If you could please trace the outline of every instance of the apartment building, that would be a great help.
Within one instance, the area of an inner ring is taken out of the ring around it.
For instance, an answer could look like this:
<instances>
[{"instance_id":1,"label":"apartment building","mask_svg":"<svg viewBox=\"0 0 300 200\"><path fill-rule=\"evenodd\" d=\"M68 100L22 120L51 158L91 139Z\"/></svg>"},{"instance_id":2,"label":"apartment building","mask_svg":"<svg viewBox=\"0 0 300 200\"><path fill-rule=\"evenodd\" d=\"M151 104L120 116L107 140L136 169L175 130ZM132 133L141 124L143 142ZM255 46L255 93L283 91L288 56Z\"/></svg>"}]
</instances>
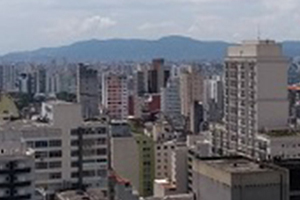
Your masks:
<instances>
[{"instance_id":1,"label":"apartment building","mask_svg":"<svg viewBox=\"0 0 300 200\"><path fill-rule=\"evenodd\" d=\"M245 41L240 45L229 47L227 53L225 64L225 123L229 141L225 141L229 144L227 149L228 153L234 153L238 152L245 155L255 156L255 137L259 130L266 129L275 129L287 127L288 115L287 73L289 64L287 58L283 55L281 45L274 41L266 40L264 41Z\"/></svg>"}]
</instances>

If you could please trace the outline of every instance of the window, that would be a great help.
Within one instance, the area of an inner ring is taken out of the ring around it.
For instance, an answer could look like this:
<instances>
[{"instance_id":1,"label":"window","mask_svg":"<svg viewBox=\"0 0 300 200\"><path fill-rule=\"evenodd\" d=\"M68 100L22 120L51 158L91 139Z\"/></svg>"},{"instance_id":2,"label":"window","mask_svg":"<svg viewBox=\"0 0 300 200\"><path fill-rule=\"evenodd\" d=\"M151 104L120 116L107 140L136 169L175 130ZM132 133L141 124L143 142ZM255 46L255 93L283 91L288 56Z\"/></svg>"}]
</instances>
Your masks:
<instances>
[{"instance_id":1,"label":"window","mask_svg":"<svg viewBox=\"0 0 300 200\"><path fill-rule=\"evenodd\" d=\"M106 138L99 138L98 137L97 142L98 145L102 145L106 144Z\"/></svg>"},{"instance_id":2,"label":"window","mask_svg":"<svg viewBox=\"0 0 300 200\"><path fill-rule=\"evenodd\" d=\"M106 132L107 132L105 127L101 127L103 128L98 128L97 130L98 134L106 134Z\"/></svg>"},{"instance_id":3,"label":"window","mask_svg":"<svg viewBox=\"0 0 300 200\"><path fill-rule=\"evenodd\" d=\"M71 152L71 156L74 157L79 155L79 151L77 150L72 150Z\"/></svg>"},{"instance_id":4,"label":"window","mask_svg":"<svg viewBox=\"0 0 300 200\"><path fill-rule=\"evenodd\" d=\"M107 170L103 169L99 170L98 169L97 174L98 176L103 177L107 176Z\"/></svg>"},{"instance_id":5,"label":"window","mask_svg":"<svg viewBox=\"0 0 300 200\"><path fill-rule=\"evenodd\" d=\"M62 151L60 150L56 150L58 151L50 151L49 154L50 159L51 158L58 157L62 157Z\"/></svg>"},{"instance_id":6,"label":"window","mask_svg":"<svg viewBox=\"0 0 300 200\"><path fill-rule=\"evenodd\" d=\"M61 177L61 173L57 172L53 173L50 173L49 175L49 179L60 179Z\"/></svg>"},{"instance_id":7,"label":"window","mask_svg":"<svg viewBox=\"0 0 300 200\"><path fill-rule=\"evenodd\" d=\"M61 168L61 162L59 161L52 161L54 162L49 162L49 168Z\"/></svg>"},{"instance_id":8,"label":"window","mask_svg":"<svg viewBox=\"0 0 300 200\"><path fill-rule=\"evenodd\" d=\"M71 146L78 146L79 144L78 140L71 140Z\"/></svg>"},{"instance_id":9,"label":"window","mask_svg":"<svg viewBox=\"0 0 300 200\"><path fill-rule=\"evenodd\" d=\"M49 146L52 147L61 147L62 145L62 144L61 140L50 140L49 142Z\"/></svg>"},{"instance_id":10,"label":"window","mask_svg":"<svg viewBox=\"0 0 300 200\"><path fill-rule=\"evenodd\" d=\"M98 149L97 150L97 155L106 155L107 153L107 149L105 148L100 148Z\"/></svg>"},{"instance_id":11,"label":"window","mask_svg":"<svg viewBox=\"0 0 300 200\"><path fill-rule=\"evenodd\" d=\"M35 158L46 158L48 155L46 151L39 151L35 152Z\"/></svg>"},{"instance_id":12,"label":"window","mask_svg":"<svg viewBox=\"0 0 300 200\"><path fill-rule=\"evenodd\" d=\"M72 161L71 163L71 167L78 167L79 165L78 161Z\"/></svg>"},{"instance_id":13,"label":"window","mask_svg":"<svg viewBox=\"0 0 300 200\"><path fill-rule=\"evenodd\" d=\"M38 169L47 169L48 168L47 163L48 162L39 162L35 163L35 168Z\"/></svg>"},{"instance_id":14,"label":"window","mask_svg":"<svg viewBox=\"0 0 300 200\"><path fill-rule=\"evenodd\" d=\"M44 148L48 146L48 142L46 141L36 141L35 144L35 148Z\"/></svg>"}]
</instances>

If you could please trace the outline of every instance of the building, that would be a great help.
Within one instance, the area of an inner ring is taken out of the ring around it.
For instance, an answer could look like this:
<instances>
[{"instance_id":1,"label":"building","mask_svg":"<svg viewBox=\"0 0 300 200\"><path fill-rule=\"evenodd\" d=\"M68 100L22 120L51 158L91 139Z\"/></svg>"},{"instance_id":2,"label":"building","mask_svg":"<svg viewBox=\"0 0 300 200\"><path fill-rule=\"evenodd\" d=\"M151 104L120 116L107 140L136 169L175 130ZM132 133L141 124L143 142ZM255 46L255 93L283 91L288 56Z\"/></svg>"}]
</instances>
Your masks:
<instances>
[{"instance_id":1,"label":"building","mask_svg":"<svg viewBox=\"0 0 300 200\"><path fill-rule=\"evenodd\" d=\"M195 67L189 66L185 71L180 74L180 89L181 109L181 114L187 117L190 117L191 105L192 107L195 101L200 102L198 101L203 102L204 94L203 89L204 91L203 83L204 77L203 79L203 74L198 70Z\"/></svg>"},{"instance_id":2,"label":"building","mask_svg":"<svg viewBox=\"0 0 300 200\"><path fill-rule=\"evenodd\" d=\"M289 159L300 159L300 142L299 131L286 129L277 130L269 130L264 132L260 132L257 136L256 146L256 150L257 154L256 157L263 160L267 160L282 159L282 160Z\"/></svg>"},{"instance_id":3,"label":"building","mask_svg":"<svg viewBox=\"0 0 300 200\"><path fill-rule=\"evenodd\" d=\"M113 189L112 199L117 200L138 200L139 198L135 191L134 192L131 184L130 181L127 180L121 177L115 173L113 173L113 174L110 178L111 181L113 186L112 185Z\"/></svg>"},{"instance_id":4,"label":"building","mask_svg":"<svg viewBox=\"0 0 300 200\"><path fill-rule=\"evenodd\" d=\"M213 158L215 157L205 158L193 157L191 162L190 171L189 182L191 189L195 196L195 199L200 200L235 200L242 199L249 200L253 199L260 200L272 199L277 200L285 200L289 199L289 178L288 172L286 169L278 167L274 165L270 165L259 163L240 157L223 157Z\"/></svg>"},{"instance_id":5,"label":"building","mask_svg":"<svg viewBox=\"0 0 300 200\"><path fill-rule=\"evenodd\" d=\"M214 75L204 80L204 107L207 111L206 116L207 114L207 120L211 122L219 122L222 120L223 116L223 112L224 108L223 107L224 103L224 99L223 82L222 77L217 75Z\"/></svg>"},{"instance_id":6,"label":"building","mask_svg":"<svg viewBox=\"0 0 300 200\"><path fill-rule=\"evenodd\" d=\"M288 59L283 55L281 46L273 41L266 40L264 41L244 41L241 45L229 47L227 53L225 64L225 120L226 128L229 140L229 153L234 153L238 152L246 155L255 156L255 137L259 130L266 129L275 129L287 127L289 112L288 106L287 81Z\"/></svg>"},{"instance_id":7,"label":"building","mask_svg":"<svg viewBox=\"0 0 300 200\"><path fill-rule=\"evenodd\" d=\"M0 96L0 121L5 121L13 119L16 119L20 117L19 111L14 101L9 95L1 93Z\"/></svg>"},{"instance_id":8,"label":"building","mask_svg":"<svg viewBox=\"0 0 300 200\"><path fill-rule=\"evenodd\" d=\"M77 70L77 102L81 104L82 110L82 114L83 118L91 118L95 117L99 115L99 99L98 78L98 74L97 70L92 69L88 66L84 64L79 64Z\"/></svg>"},{"instance_id":9,"label":"building","mask_svg":"<svg viewBox=\"0 0 300 200\"><path fill-rule=\"evenodd\" d=\"M162 88L161 93L161 110L165 115L172 116L177 116L181 114L181 110L180 91L180 81L178 77L174 77L176 78L171 78L168 80L165 88Z\"/></svg>"},{"instance_id":10,"label":"building","mask_svg":"<svg viewBox=\"0 0 300 200\"><path fill-rule=\"evenodd\" d=\"M31 200L35 200L35 183L34 150L28 149L24 143L21 143L20 139L12 140L14 139L8 139L4 137L1 137L0 150L0 167L1 165L0 174L0 199L16 199Z\"/></svg>"},{"instance_id":11,"label":"building","mask_svg":"<svg viewBox=\"0 0 300 200\"><path fill-rule=\"evenodd\" d=\"M273 162L276 165L285 169L289 171L289 190L290 200L296 200L300 198L300 189L299 185L300 171L300 160L298 159L294 159L274 159Z\"/></svg>"},{"instance_id":12,"label":"building","mask_svg":"<svg viewBox=\"0 0 300 200\"><path fill-rule=\"evenodd\" d=\"M127 77L125 74L109 73L105 74L102 80L103 81L102 86L102 103L109 115L112 119L122 120L123 119L127 119L129 113L128 112L128 102L129 98L128 87Z\"/></svg>"},{"instance_id":13,"label":"building","mask_svg":"<svg viewBox=\"0 0 300 200\"><path fill-rule=\"evenodd\" d=\"M171 163L172 153L175 148L176 145L174 141L172 141L162 142L160 141L155 143L155 179L164 179L171 180Z\"/></svg>"},{"instance_id":14,"label":"building","mask_svg":"<svg viewBox=\"0 0 300 200\"><path fill-rule=\"evenodd\" d=\"M100 195L102 195L99 191L95 190L88 189L90 190L85 191L79 190L69 190L57 193L55 196L55 200L106 200L106 198Z\"/></svg>"},{"instance_id":15,"label":"building","mask_svg":"<svg viewBox=\"0 0 300 200\"><path fill-rule=\"evenodd\" d=\"M198 102L196 101L191 104L190 119L190 129L193 133L197 134L201 132L199 131L204 131L205 129L205 123L204 125L205 117L205 110L204 106L202 102Z\"/></svg>"},{"instance_id":16,"label":"building","mask_svg":"<svg viewBox=\"0 0 300 200\"><path fill-rule=\"evenodd\" d=\"M71 174L72 183L75 183L75 187L79 188L84 190L85 188L96 189L102 192L102 197L108 197L109 189L109 174L108 172L110 167L109 148L109 128L108 119L103 120L87 121L77 128L71 131L71 166L72 168L70 172Z\"/></svg>"},{"instance_id":17,"label":"building","mask_svg":"<svg viewBox=\"0 0 300 200\"><path fill-rule=\"evenodd\" d=\"M111 132L112 136L111 141L111 157L112 167L118 175L127 180L132 184L133 190L137 191L140 196L151 196L153 193L154 168L154 145L152 139L145 135L144 134L142 128L133 128L131 131L124 133L117 131Z\"/></svg>"},{"instance_id":18,"label":"building","mask_svg":"<svg viewBox=\"0 0 300 200\"><path fill-rule=\"evenodd\" d=\"M35 120L23 120L9 121L2 125L1 135L10 136L14 136L14 138L21 139L25 142L27 146L35 150L35 155L34 160L36 176L35 187L45 192L46 198L52 198L56 192L68 189L84 189L88 188L97 190L103 194L103 196L108 196L108 169L110 165L109 154L109 125L106 117L92 121L87 120L84 123L81 114L81 108L79 104L75 104L58 101L51 101L43 104L41 115Z\"/></svg>"}]
</instances>

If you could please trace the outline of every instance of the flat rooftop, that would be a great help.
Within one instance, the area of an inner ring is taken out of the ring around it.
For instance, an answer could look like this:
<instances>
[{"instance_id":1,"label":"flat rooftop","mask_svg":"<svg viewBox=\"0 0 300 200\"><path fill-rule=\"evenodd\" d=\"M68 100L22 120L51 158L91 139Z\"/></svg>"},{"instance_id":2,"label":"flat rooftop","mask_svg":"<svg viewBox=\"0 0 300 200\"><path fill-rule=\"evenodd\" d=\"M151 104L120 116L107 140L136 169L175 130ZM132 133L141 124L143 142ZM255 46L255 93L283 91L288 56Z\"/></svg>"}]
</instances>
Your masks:
<instances>
[{"instance_id":1,"label":"flat rooftop","mask_svg":"<svg viewBox=\"0 0 300 200\"><path fill-rule=\"evenodd\" d=\"M266 135L270 137L280 137L295 136L300 135L300 131L293 130L287 129L282 129L278 130L272 130L261 132L260 134Z\"/></svg>"},{"instance_id":2,"label":"flat rooftop","mask_svg":"<svg viewBox=\"0 0 300 200\"><path fill-rule=\"evenodd\" d=\"M206 163L206 164L214 168L216 168L220 170L225 171L229 173L248 173L259 172L274 171L274 169L247 159L245 158L221 158L217 159L213 159L209 160L209 159L203 161Z\"/></svg>"}]
</instances>

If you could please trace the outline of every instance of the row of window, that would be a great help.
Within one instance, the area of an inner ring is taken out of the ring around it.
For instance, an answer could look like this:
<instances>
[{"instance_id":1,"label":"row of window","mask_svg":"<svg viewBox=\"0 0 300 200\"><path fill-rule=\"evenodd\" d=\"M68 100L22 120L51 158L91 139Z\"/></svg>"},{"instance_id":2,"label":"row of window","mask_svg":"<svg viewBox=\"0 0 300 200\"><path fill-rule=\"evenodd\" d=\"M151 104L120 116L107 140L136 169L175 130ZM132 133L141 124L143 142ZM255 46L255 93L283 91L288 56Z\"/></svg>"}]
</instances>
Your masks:
<instances>
[{"instance_id":1,"label":"row of window","mask_svg":"<svg viewBox=\"0 0 300 200\"><path fill-rule=\"evenodd\" d=\"M52 162L36 162L35 164L35 168L38 169L50 169L61 168L62 164L61 161L54 161Z\"/></svg>"},{"instance_id":2,"label":"row of window","mask_svg":"<svg viewBox=\"0 0 300 200\"><path fill-rule=\"evenodd\" d=\"M62 145L62 141L60 140L48 140L50 141L45 140L42 140L38 141L29 141L27 142L27 146L31 148L40 148L55 147L61 147Z\"/></svg>"}]
</instances>

